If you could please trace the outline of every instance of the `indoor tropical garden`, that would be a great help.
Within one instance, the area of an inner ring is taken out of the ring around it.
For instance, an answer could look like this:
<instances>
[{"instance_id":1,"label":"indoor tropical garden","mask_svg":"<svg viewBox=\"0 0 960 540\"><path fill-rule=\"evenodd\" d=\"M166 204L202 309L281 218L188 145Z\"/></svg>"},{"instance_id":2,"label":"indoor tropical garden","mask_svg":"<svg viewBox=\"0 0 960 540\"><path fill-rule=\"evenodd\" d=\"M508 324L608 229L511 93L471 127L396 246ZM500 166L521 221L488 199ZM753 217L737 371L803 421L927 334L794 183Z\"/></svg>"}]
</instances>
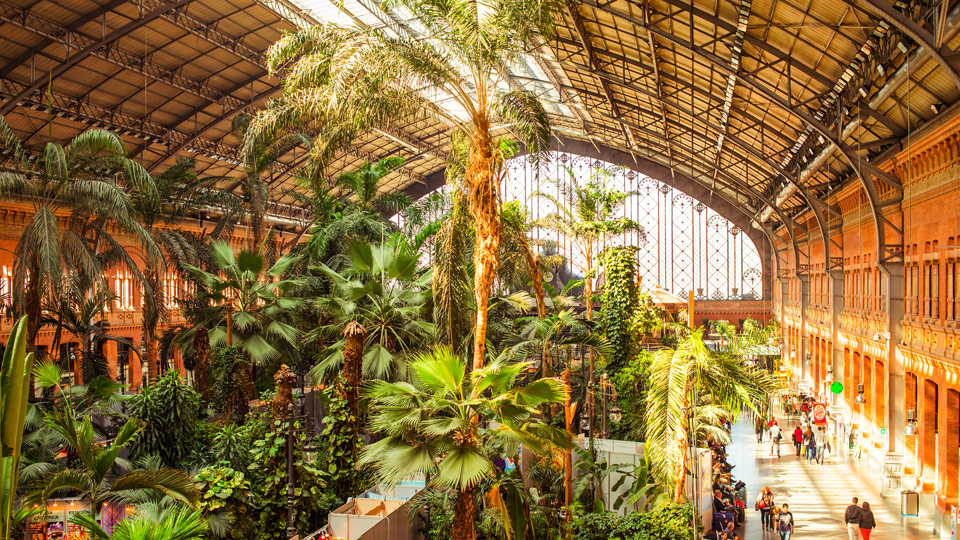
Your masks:
<instances>
[{"instance_id":1,"label":"indoor tropical garden","mask_svg":"<svg viewBox=\"0 0 960 540\"><path fill-rule=\"evenodd\" d=\"M19 216L2 238L10 257L0 282L6 339L0 381L2 455L0 509L3 538L124 540L393 538L514 540L549 539L689 540L709 530L713 483L730 481L723 449L738 418L764 418L782 383L768 358L779 355L780 328L767 310L722 311L723 302L760 302L762 263L749 235L713 208L633 170L557 148L557 108L508 69L557 38L569 5L549 0L396 0L377 9L416 18L416 30L364 24L309 24L284 32L264 53L263 62L277 89L270 99L228 115L236 169L225 172L205 166L205 155L184 150L162 164L148 164L118 129L93 126L64 139L52 89L39 100L37 134L0 119L5 166L0 174L0 203ZM371 134L393 134L400 123L423 116L443 127L439 145L421 147L413 158L367 146ZM427 189L399 189L397 179L415 177L418 160L442 159L441 176ZM277 218L277 201L297 209L299 221Z\"/></svg>"}]
</instances>

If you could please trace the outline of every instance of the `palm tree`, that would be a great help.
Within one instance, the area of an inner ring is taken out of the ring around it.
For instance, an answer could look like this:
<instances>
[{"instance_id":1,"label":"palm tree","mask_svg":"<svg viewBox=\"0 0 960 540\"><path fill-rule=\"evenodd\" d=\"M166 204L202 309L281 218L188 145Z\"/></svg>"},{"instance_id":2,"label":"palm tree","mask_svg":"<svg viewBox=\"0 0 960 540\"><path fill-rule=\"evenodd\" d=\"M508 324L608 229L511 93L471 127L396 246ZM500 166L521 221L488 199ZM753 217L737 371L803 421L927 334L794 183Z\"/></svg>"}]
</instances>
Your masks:
<instances>
[{"instance_id":1,"label":"palm tree","mask_svg":"<svg viewBox=\"0 0 960 540\"><path fill-rule=\"evenodd\" d=\"M692 439L699 444L707 437L724 437L717 421L721 415L732 419L746 406L763 416L775 384L764 370L746 365L741 355L710 351L704 343L701 329L683 335L676 349L664 348L657 352L650 367L649 386L647 397L646 422L647 439L645 449L649 451L656 475L661 482L670 487L674 501L682 502L687 471L688 450Z\"/></svg>"},{"instance_id":2,"label":"palm tree","mask_svg":"<svg viewBox=\"0 0 960 540\"><path fill-rule=\"evenodd\" d=\"M191 346L198 327L208 328L210 344L214 346L233 346L235 334L239 346L250 362L247 384L248 395L253 399L255 390L253 373L254 365L264 365L280 358L282 350L295 350L301 333L291 322L295 312L302 304L302 299L289 295L290 291L303 283L298 279L279 279L293 260L288 257L283 257L267 269L264 255L259 252L241 251L236 257L230 244L215 240L211 245L211 251L219 271L218 275L188 264L183 264L202 285L198 295L207 301L213 308L205 310L207 316L196 325L180 334L177 339L182 345Z\"/></svg>"},{"instance_id":3,"label":"palm tree","mask_svg":"<svg viewBox=\"0 0 960 540\"><path fill-rule=\"evenodd\" d=\"M642 240L645 234L640 224L624 217L616 217L622 210L623 203L632 193L617 190L612 183L613 173L603 168L594 168L585 182L580 181L572 167L564 165L568 178L545 179L545 184L552 187L554 191L540 189L530 197L543 199L553 204L554 211L534 221L533 226L553 231L569 239L576 249L571 261L584 277L584 296L587 320L593 320L593 299L594 257L600 253L608 241L627 232L636 232Z\"/></svg>"},{"instance_id":4,"label":"palm tree","mask_svg":"<svg viewBox=\"0 0 960 540\"><path fill-rule=\"evenodd\" d=\"M431 484L450 488L457 492L453 530L453 540L473 539L476 513L475 491L482 480L492 477L494 469L491 447L507 448L503 454L513 457L521 443L536 454L541 453L547 443L566 448L569 444L568 433L551 428L536 417L538 405L561 402L565 394L561 382L555 379L542 378L518 387L517 380L529 364L508 362L503 355L487 365L469 372L465 360L442 345L431 352L419 354L408 366L412 382L375 381L368 387L367 394L371 401L371 429L382 434L384 438L365 447L359 464L373 466L380 481L391 486L412 475L429 475Z\"/></svg>"},{"instance_id":5,"label":"palm tree","mask_svg":"<svg viewBox=\"0 0 960 540\"><path fill-rule=\"evenodd\" d=\"M363 378L394 379L405 373L404 359L416 349L428 342L434 331L434 325L423 319L432 273L419 268L418 254L410 248L401 235L394 235L385 242L372 245L355 240L351 245L349 263L341 275L323 264L319 268L332 283L333 293L318 301L322 324L307 340L333 342L323 353L326 357L310 372L317 381L340 369L345 387L342 391L352 416L351 420L354 437L351 444L356 452L360 421L359 391Z\"/></svg>"},{"instance_id":6,"label":"palm tree","mask_svg":"<svg viewBox=\"0 0 960 540\"><path fill-rule=\"evenodd\" d=\"M140 164L127 158L123 142L114 133L97 129L81 133L65 147L49 141L38 159L31 159L13 130L0 117L0 144L11 152L16 165L13 171L0 171L0 197L23 201L33 207L32 216L22 229L15 251L12 285L13 309L16 316L28 314L27 350L35 351L36 337L41 325L43 298L56 296L65 275L81 273L96 283L98 288L106 288L105 270L110 263L126 266L143 283L138 266L113 234L112 225L135 237L144 249L146 258L158 258L159 252L148 232L134 217L130 196L116 181L121 180L136 194L151 194L156 190L153 181Z\"/></svg>"},{"instance_id":7,"label":"palm tree","mask_svg":"<svg viewBox=\"0 0 960 540\"><path fill-rule=\"evenodd\" d=\"M124 500L130 497L141 495L144 490L155 490L175 499L191 504L196 501L197 493L191 475L172 469L140 469L126 470L119 459L121 454L143 427L142 422L131 418L126 421L109 444L97 438L90 416L78 417L60 385L62 374L59 368L52 364L47 363L36 366L35 374L40 385L45 388L55 388L62 398L62 407L52 407L45 415L45 421L48 427L62 437L68 447L77 457L79 466L71 466L44 476L38 488L27 496L29 502L44 505L56 493L67 491L79 493L90 501L90 516L96 516L105 502L109 500Z\"/></svg>"},{"instance_id":8,"label":"palm tree","mask_svg":"<svg viewBox=\"0 0 960 540\"><path fill-rule=\"evenodd\" d=\"M133 198L133 214L162 250L163 258L148 258L144 263L143 273L145 288L141 304L143 341L146 351L144 360L148 366L148 380L152 382L159 378L158 340L157 329L167 316L167 300L162 283L162 274L169 262L174 270L182 274L186 273L179 263L190 261L195 262L199 259L202 248L200 238L178 226L182 218L201 212L208 213L212 210L220 215L214 218L214 226L208 238L216 239L231 232L238 216L243 212L239 199L231 193L216 187L228 177L198 177L194 170L197 162L191 157L179 157L176 163L154 178L155 192L139 194Z\"/></svg>"},{"instance_id":9,"label":"palm tree","mask_svg":"<svg viewBox=\"0 0 960 540\"><path fill-rule=\"evenodd\" d=\"M547 303L543 283L543 269L549 270L558 266L563 258L557 254L543 257L538 248L539 241L535 242L527 236L533 228L529 212L517 201L510 201L502 205L503 241L501 248L501 265L508 273L507 283L515 285L519 281L531 280L537 304L537 314L539 318L547 318Z\"/></svg>"},{"instance_id":10,"label":"palm tree","mask_svg":"<svg viewBox=\"0 0 960 540\"><path fill-rule=\"evenodd\" d=\"M474 1L398 0L424 23L429 30L429 36L405 35L393 37L379 29L359 29L320 25L283 36L268 52L268 64L272 73L289 66L284 83L284 94L275 107L258 116L259 125L245 141L245 147L255 146L260 138L269 138L292 124L316 126L318 134L310 153L317 163L326 163L336 152L346 149L359 133L374 127L382 127L399 117L425 110L443 119L453 127L455 144L467 150L465 177L469 195L469 209L476 222L475 278L476 328L474 339L474 368L484 364L488 300L498 264L498 251L501 235L499 188L502 179L505 145L495 126L501 123L536 156L549 150L550 132L547 114L535 94L526 90L501 91L508 65L531 48L551 39L563 4L558 1L507 0L495 3ZM424 92L438 92L451 100L451 105L465 111L465 119L457 118L427 98Z\"/></svg>"},{"instance_id":11,"label":"palm tree","mask_svg":"<svg viewBox=\"0 0 960 540\"><path fill-rule=\"evenodd\" d=\"M507 342L508 347L505 352L512 358L542 358L542 374L550 378L556 371L556 366L553 361L552 350L556 347L575 345L588 347L603 359L612 354L612 346L607 338L601 334L593 334L582 320L576 318L573 310L565 310L557 314L542 318L531 318L525 321L518 334Z\"/></svg>"},{"instance_id":12,"label":"palm tree","mask_svg":"<svg viewBox=\"0 0 960 540\"><path fill-rule=\"evenodd\" d=\"M351 171L342 174L333 181L333 185L338 189L341 200L337 201L341 207L336 214L324 216L323 224L315 227L305 247L316 261L324 260L331 267L338 268L343 260L349 258L350 245L353 241L382 242L397 230L396 226L388 220L387 216L400 212L411 203L406 193L383 193L383 179L404 163L403 158L395 156L372 162L368 162ZM329 192L319 192L311 198L315 204L333 200ZM313 186L311 182L304 182L304 186Z\"/></svg>"},{"instance_id":13,"label":"palm tree","mask_svg":"<svg viewBox=\"0 0 960 540\"><path fill-rule=\"evenodd\" d=\"M424 309L429 299L427 292L432 280L432 271L419 268L419 256L400 235L394 235L382 243L372 244L356 241L351 244L349 265L339 273L322 264L317 268L332 282L333 294L317 300L323 323L311 337L324 338L334 342L327 349L323 360L313 371L314 378L318 380L340 368L367 378L392 379L403 375L403 358L425 343L435 330L434 325L424 320ZM346 362L347 356L363 363L348 368Z\"/></svg>"},{"instance_id":14,"label":"palm tree","mask_svg":"<svg viewBox=\"0 0 960 540\"><path fill-rule=\"evenodd\" d=\"M172 506L167 508L157 516L146 515L138 509L134 515L123 520L114 527L111 533L107 533L97 522L93 516L83 513L76 513L71 517L70 522L81 526L87 529L94 540L199 540L204 538L208 528L207 523L200 511L184 506Z\"/></svg>"}]
</instances>

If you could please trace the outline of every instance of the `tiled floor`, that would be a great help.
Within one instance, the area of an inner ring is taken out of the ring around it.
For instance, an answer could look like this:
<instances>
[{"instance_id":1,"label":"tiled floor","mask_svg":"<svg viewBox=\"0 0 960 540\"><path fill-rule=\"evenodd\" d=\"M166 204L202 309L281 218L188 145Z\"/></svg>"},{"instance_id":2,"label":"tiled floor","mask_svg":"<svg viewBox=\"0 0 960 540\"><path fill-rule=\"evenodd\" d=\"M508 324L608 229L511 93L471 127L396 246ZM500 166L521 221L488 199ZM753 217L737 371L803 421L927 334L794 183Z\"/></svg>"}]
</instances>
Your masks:
<instances>
[{"instance_id":1,"label":"tiled floor","mask_svg":"<svg viewBox=\"0 0 960 540\"><path fill-rule=\"evenodd\" d=\"M871 470L864 464L845 463L842 456L832 455L823 465L811 464L796 456L793 445L788 443L786 436L781 447L781 457L769 457L770 446L766 436L762 445L757 444L749 415L744 415L734 428L733 442L727 449L730 463L737 466L733 471L735 478L747 483L748 495L747 517L742 534L744 540L780 539L778 533L762 531L759 512L753 511L753 502L763 485L773 489L777 504L788 503L797 523L794 538L798 540L811 538L820 539L847 540L842 514L854 495L870 503L878 524L870 540L935 540L930 519L900 518L899 496L882 499L879 492L879 472Z\"/></svg>"}]
</instances>

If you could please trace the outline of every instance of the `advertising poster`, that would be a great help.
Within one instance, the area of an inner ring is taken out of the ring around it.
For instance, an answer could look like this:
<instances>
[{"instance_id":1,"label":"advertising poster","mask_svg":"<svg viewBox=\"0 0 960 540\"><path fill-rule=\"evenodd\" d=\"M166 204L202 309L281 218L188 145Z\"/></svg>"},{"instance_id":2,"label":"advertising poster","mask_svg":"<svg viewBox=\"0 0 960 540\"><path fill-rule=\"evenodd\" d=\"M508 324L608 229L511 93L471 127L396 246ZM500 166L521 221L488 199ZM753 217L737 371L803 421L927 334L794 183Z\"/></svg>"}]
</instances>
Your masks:
<instances>
[{"instance_id":1,"label":"advertising poster","mask_svg":"<svg viewBox=\"0 0 960 540\"><path fill-rule=\"evenodd\" d=\"M827 408L826 404L822 403L817 403L813 405L812 414L814 424L819 425L825 425L827 422Z\"/></svg>"}]
</instances>

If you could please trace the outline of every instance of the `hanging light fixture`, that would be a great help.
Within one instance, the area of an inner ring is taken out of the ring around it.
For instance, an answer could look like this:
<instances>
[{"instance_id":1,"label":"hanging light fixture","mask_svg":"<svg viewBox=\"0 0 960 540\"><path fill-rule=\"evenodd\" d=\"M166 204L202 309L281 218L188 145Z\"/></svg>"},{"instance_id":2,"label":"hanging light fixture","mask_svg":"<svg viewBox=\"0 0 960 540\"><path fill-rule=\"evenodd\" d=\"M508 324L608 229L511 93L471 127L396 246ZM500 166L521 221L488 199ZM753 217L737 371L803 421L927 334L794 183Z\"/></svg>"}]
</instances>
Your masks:
<instances>
[{"instance_id":1,"label":"hanging light fixture","mask_svg":"<svg viewBox=\"0 0 960 540\"><path fill-rule=\"evenodd\" d=\"M904 434L907 436L915 436L917 431L916 418L916 411L913 409L907 409L907 423L905 427Z\"/></svg>"},{"instance_id":2,"label":"hanging light fixture","mask_svg":"<svg viewBox=\"0 0 960 540\"><path fill-rule=\"evenodd\" d=\"M864 385L862 384L858 384L858 394L856 398L855 399L855 403L858 404L862 404L865 402L864 393Z\"/></svg>"}]
</instances>

